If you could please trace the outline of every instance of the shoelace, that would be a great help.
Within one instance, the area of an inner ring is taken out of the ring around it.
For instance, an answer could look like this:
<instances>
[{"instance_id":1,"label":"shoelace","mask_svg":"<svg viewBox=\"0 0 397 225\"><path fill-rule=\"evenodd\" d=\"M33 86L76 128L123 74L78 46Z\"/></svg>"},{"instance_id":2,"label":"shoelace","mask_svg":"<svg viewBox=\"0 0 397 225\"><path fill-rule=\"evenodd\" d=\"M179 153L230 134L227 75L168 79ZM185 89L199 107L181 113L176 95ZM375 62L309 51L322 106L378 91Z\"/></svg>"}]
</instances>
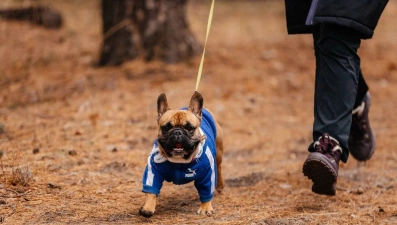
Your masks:
<instances>
[{"instance_id":1,"label":"shoelace","mask_svg":"<svg viewBox=\"0 0 397 225\"><path fill-rule=\"evenodd\" d=\"M319 139L314 145L316 152L329 155L334 156L337 151L340 151L341 153L341 148L339 147L339 143L334 139L329 136L328 134L324 134L324 135L319 138Z\"/></svg>"},{"instance_id":2,"label":"shoelace","mask_svg":"<svg viewBox=\"0 0 397 225\"><path fill-rule=\"evenodd\" d=\"M363 114L361 116L357 115L353 115L352 119L352 123L354 123L357 125L353 126L352 125L353 130L351 130L350 135L351 140L364 140L369 141L370 139L369 129L368 129L365 112L363 112Z\"/></svg>"},{"instance_id":3,"label":"shoelace","mask_svg":"<svg viewBox=\"0 0 397 225\"><path fill-rule=\"evenodd\" d=\"M361 105L355 109L353 110L352 123L358 124L357 125L358 130L356 129L361 135L363 135L367 134L368 130L366 118L368 117L367 115L368 111L366 111L369 106L369 101L363 101Z\"/></svg>"},{"instance_id":4,"label":"shoelace","mask_svg":"<svg viewBox=\"0 0 397 225\"><path fill-rule=\"evenodd\" d=\"M363 118L364 116L364 114L360 116L358 115L354 115L352 119L354 120L352 122L356 123L359 126L357 126L360 132L360 133L365 134L367 131L367 122L365 118Z\"/></svg>"}]
</instances>

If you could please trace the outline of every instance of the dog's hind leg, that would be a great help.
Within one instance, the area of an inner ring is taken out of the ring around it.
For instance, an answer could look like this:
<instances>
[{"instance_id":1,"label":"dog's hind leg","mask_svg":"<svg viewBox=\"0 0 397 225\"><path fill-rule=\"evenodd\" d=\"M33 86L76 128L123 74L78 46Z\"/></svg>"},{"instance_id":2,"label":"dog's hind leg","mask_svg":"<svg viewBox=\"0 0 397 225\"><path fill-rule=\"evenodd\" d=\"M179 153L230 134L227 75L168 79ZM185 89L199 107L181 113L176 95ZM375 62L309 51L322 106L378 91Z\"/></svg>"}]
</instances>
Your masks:
<instances>
[{"instance_id":1,"label":"dog's hind leg","mask_svg":"<svg viewBox=\"0 0 397 225\"><path fill-rule=\"evenodd\" d=\"M216 189L218 193L221 193L222 192L225 185L224 186L224 181L222 173L222 168L221 166L223 158L223 131L219 124L217 123L216 122L217 133L216 142L217 154L216 158L217 170L217 185Z\"/></svg>"}]
</instances>

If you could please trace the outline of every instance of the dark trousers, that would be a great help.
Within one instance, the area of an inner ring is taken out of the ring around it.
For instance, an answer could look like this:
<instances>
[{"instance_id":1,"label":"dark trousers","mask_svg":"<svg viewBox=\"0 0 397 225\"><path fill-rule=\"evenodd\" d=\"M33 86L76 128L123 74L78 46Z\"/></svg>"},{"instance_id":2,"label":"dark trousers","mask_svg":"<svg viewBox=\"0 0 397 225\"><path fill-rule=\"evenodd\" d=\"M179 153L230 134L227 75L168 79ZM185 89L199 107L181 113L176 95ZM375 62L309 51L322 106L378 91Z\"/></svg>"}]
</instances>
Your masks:
<instances>
[{"instance_id":1,"label":"dark trousers","mask_svg":"<svg viewBox=\"0 0 397 225\"><path fill-rule=\"evenodd\" d=\"M348 148L348 141L352 117L352 110L361 104L368 90L368 87L363 77L360 66L360 58L356 52L360 46L361 40L359 34L349 28L327 24L320 24L315 27L313 32L314 46L316 62L314 108L313 141L317 141L319 137L326 133L338 140L343 151L341 158L343 162L347 161L349 153ZM313 151L313 144L309 146L309 151Z\"/></svg>"}]
</instances>

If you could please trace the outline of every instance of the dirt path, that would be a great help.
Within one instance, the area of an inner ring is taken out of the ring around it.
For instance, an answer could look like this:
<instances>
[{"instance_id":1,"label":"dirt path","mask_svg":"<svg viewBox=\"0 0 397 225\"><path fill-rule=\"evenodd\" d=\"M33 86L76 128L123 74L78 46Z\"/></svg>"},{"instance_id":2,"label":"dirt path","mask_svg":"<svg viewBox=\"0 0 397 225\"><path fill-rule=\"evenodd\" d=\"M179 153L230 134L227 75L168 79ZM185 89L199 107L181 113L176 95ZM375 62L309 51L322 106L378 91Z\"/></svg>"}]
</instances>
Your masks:
<instances>
[{"instance_id":1,"label":"dirt path","mask_svg":"<svg viewBox=\"0 0 397 225\"><path fill-rule=\"evenodd\" d=\"M24 23L0 21L0 142L2 173L0 188L0 219L3 224L393 224L397 223L397 139L397 133L395 112L397 108L397 40L397 2L391 1L386 9L373 40L363 42L360 50L363 70L372 91L371 122L377 136L377 149L372 159L364 165L351 158L341 166L335 197L318 196L311 192L311 182L302 175L301 166L307 155L306 149L311 140L314 60L310 36L287 36L282 1L217 1L200 88L206 106L216 114L225 133L224 175L227 181L224 193L216 196L213 203L218 213L210 216L194 215L200 203L193 184L181 186L166 183L159 198L156 214L148 221L137 214L144 200L141 190L141 176L156 133L156 100L159 93L165 92L173 109L187 104L194 90L199 57L186 64L168 65L157 63L146 64L140 59L118 67L98 69L91 66L98 54L100 43L99 1L47 1L64 13L66 26L60 31L50 31ZM191 25L200 40L204 41L209 1L192 2L189 8ZM27 167L33 178L27 187L9 184L13 169ZM13 1L6 1L0 4L4 8Z\"/></svg>"}]
</instances>

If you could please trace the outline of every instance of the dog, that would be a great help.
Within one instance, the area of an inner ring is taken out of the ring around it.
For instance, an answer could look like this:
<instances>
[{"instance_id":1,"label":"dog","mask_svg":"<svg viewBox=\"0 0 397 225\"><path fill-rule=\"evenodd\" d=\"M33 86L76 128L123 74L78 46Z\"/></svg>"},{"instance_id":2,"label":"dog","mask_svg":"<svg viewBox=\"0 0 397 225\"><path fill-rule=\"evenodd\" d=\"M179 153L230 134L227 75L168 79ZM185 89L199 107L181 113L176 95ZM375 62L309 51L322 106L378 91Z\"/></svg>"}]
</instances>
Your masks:
<instances>
[{"instance_id":1,"label":"dog","mask_svg":"<svg viewBox=\"0 0 397 225\"><path fill-rule=\"evenodd\" d=\"M147 165L144 172L142 181L143 185L142 191L146 196L145 205L139 209L139 214L145 217L150 217L154 214L156 206L156 199L160 192L163 181L172 182L179 185L188 183L193 181L199 195L201 204L196 214L212 214L215 212L212 206L211 201L214 195L215 188L220 194L224 187L224 181L222 175L221 168L223 149L223 131L211 112L207 109L203 108L203 98L201 94L196 91L191 98L189 106L178 110L170 110L165 93L160 94L157 101L157 109L158 137L148 158Z\"/></svg>"}]
</instances>

